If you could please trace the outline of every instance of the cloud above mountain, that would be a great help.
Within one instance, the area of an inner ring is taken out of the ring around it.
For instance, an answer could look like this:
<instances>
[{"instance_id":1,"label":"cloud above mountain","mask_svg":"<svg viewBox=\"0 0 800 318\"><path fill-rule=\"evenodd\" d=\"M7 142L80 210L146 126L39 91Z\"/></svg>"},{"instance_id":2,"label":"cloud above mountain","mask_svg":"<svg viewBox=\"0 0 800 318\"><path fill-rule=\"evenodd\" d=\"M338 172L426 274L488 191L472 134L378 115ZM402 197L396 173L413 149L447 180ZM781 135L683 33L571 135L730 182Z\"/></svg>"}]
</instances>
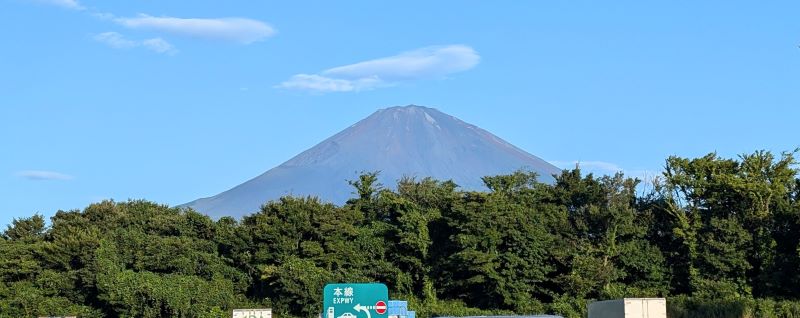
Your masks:
<instances>
[{"instance_id":1,"label":"cloud above mountain","mask_svg":"<svg viewBox=\"0 0 800 318\"><path fill-rule=\"evenodd\" d=\"M30 180L34 180L38 181L45 180L70 180L74 178L69 175L57 172L52 171L38 170L26 170L24 171L20 171L16 173L17 176L23 178Z\"/></svg>"},{"instance_id":2,"label":"cloud above mountain","mask_svg":"<svg viewBox=\"0 0 800 318\"><path fill-rule=\"evenodd\" d=\"M29 2L61 7L79 11L103 21L111 22L128 29L154 32L160 35L169 35L230 42L246 45L261 41L276 34L276 29L264 22L254 19L238 17L200 18L187 18L168 16L154 16L146 14L140 14L130 17L121 17L109 12L99 11L91 7L86 7L77 0L26 0ZM177 52L171 44L162 38L158 37L140 41L125 39L119 32L105 32L97 35L93 38L114 48L144 47L154 51L171 55Z\"/></svg>"},{"instance_id":3,"label":"cloud above mountain","mask_svg":"<svg viewBox=\"0 0 800 318\"><path fill-rule=\"evenodd\" d=\"M171 55L175 55L178 51L170 43L160 38L153 38L142 40L132 40L116 32L105 32L96 35L92 38L96 41L105 44L110 47L117 49L129 49L139 47L141 47L157 53Z\"/></svg>"},{"instance_id":4,"label":"cloud above mountain","mask_svg":"<svg viewBox=\"0 0 800 318\"><path fill-rule=\"evenodd\" d=\"M56 6L68 9L77 10L84 10L85 8L76 0L29 0L32 2Z\"/></svg>"},{"instance_id":5,"label":"cloud above mountain","mask_svg":"<svg viewBox=\"0 0 800 318\"><path fill-rule=\"evenodd\" d=\"M480 56L473 48L463 45L447 45L426 47L405 52L392 56L365 61L347 65L330 68L317 74L296 74L276 87L287 89L294 89L321 92L347 92L373 89L378 87L391 86L401 82L428 79L441 79L451 74L468 70L476 66L480 60Z\"/></svg>"},{"instance_id":6,"label":"cloud above mountain","mask_svg":"<svg viewBox=\"0 0 800 318\"><path fill-rule=\"evenodd\" d=\"M259 41L276 34L276 30L266 23L257 20L237 17L219 18L184 18L164 16L159 17L141 14L134 17L114 17L113 21L127 28L134 29L149 30L183 36L216 40L228 41L243 44L249 44Z\"/></svg>"}]
</instances>

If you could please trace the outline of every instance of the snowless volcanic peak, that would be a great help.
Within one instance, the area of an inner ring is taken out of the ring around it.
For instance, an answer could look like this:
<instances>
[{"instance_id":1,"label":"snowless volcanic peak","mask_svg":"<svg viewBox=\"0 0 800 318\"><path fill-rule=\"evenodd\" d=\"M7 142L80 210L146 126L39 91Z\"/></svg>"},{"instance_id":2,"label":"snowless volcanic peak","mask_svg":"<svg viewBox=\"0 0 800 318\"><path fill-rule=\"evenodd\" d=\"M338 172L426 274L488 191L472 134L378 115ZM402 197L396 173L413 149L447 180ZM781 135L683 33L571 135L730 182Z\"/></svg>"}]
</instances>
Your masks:
<instances>
[{"instance_id":1,"label":"snowless volcanic peak","mask_svg":"<svg viewBox=\"0 0 800 318\"><path fill-rule=\"evenodd\" d=\"M432 108L410 105L382 109L280 165L233 188L212 197L199 199L184 205L214 217L229 216L239 217L257 211L262 203L287 195L316 196L323 200L341 204L352 196L353 190L346 181L357 179L361 172L380 171L379 182L387 186L393 186L403 176L422 178L427 177L443 180L452 180L462 188L470 190L486 190L481 178L485 176L511 173L520 169L537 172L541 181L553 182L552 175L559 173L560 169L482 129Z\"/></svg>"}]
</instances>

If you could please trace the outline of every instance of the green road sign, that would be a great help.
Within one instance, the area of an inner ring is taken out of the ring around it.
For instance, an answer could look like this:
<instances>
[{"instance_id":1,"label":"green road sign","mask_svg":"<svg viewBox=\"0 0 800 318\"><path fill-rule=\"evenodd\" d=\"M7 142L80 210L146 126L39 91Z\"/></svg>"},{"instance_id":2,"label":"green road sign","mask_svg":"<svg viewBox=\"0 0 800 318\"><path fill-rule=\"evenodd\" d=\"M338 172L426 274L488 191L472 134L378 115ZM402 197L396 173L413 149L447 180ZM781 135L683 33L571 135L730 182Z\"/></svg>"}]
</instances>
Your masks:
<instances>
[{"instance_id":1,"label":"green road sign","mask_svg":"<svg viewBox=\"0 0 800 318\"><path fill-rule=\"evenodd\" d=\"M322 318L387 318L388 289L384 284L376 283L344 283L340 284L327 284L324 289Z\"/></svg>"}]
</instances>

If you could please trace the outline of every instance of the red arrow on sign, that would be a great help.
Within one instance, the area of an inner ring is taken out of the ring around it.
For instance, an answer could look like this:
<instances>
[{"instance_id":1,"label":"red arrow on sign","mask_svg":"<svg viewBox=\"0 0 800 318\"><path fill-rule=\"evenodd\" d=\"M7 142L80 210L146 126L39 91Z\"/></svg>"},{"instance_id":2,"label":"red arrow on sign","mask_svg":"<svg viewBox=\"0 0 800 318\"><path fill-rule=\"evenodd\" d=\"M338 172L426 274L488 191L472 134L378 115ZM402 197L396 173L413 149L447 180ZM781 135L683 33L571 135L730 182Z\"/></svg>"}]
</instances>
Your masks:
<instances>
[{"instance_id":1,"label":"red arrow on sign","mask_svg":"<svg viewBox=\"0 0 800 318\"><path fill-rule=\"evenodd\" d=\"M380 314L384 314L386 311L387 307L385 302L383 301L377 301L374 308L377 313Z\"/></svg>"}]
</instances>

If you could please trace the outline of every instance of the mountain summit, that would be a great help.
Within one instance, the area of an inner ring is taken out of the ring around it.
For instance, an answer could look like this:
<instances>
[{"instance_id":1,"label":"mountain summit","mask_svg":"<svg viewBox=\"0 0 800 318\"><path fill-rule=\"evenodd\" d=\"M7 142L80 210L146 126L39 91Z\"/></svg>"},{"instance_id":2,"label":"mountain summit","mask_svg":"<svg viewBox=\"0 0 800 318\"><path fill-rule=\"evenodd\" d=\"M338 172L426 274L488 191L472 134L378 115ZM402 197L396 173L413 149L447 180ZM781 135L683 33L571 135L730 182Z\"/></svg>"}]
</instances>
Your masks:
<instances>
[{"instance_id":1,"label":"mountain summit","mask_svg":"<svg viewBox=\"0 0 800 318\"><path fill-rule=\"evenodd\" d=\"M394 185L402 176L431 177L441 180L452 180L462 188L470 190L485 190L481 177L486 176L511 173L522 168L539 173L541 181L552 182L552 175L561 172L557 167L512 145L489 132L432 108L410 105L382 109L280 165L242 184L212 197L199 199L184 205L214 217L229 215L237 217L257 211L262 203L287 195L311 195L340 204L353 195L347 180L355 180L362 171L380 171L379 182L385 185Z\"/></svg>"}]
</instances>

